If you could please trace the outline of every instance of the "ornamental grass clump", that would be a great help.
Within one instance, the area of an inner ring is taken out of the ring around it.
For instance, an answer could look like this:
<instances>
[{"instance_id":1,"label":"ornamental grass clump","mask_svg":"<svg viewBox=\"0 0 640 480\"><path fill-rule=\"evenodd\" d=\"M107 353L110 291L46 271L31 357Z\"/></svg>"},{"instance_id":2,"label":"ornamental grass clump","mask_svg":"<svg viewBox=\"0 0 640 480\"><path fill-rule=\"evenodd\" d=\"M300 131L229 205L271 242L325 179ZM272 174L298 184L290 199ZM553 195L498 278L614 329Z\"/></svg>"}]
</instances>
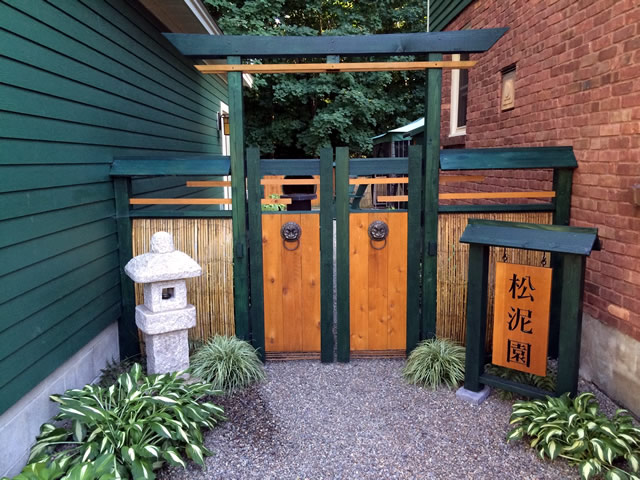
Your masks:
<instances>
[{"instance_id":1,"label":"ornamental grass clump","mask_svg":"<svg viewBox=\"0 0 640 480\"><path fill-rule=\"evenodd\" d=\"M193 375L209 383L215 388L231 394L265 378L264 370L257 351L250 344L235 337L231 337L216 335L200 348L191 358L191 366L190 370Z\"/></svg>"},{"instance_id":2,"label":"ornamental grass clump","mask_svg":"<svg viewBox=\"0 0 640 480\"><path fill-rule=\"evenodd\" d=\"M514 403L510 423L516 426L507 434L507 442L528 437L531 447L537 450L539 457L553 460L560 457L578 465L580 476L583 480L604 476L605 480L640 480L640 430L626 410L618 409L611 420L601 412L598 403L592 393L583 393L572 400L567 393L558 398L546 397L546 400L523 401Z\"/></svg>"},{"instance_id":3,"label":"ornamental grass clump","mask_svg":"<svg viewBox=\"0 0 640 480\"><path fill-rule=\"evenodd\" d=\"M51 400L59 404L60 413L54 419L60 426L48 423L44 424L29 457L29 464L23 471L23 478L59 478L64 474L66 478L130 478L150 480L156 478L153 472L165 463L186 468L185 459L189 458L204 467L204 457L212 454L203 444L202 428L212 428L223 418L223 409L205 400L208 396L221 393L205 383L188 383L180 376L182 372L144 376L140 364L134 364L130 371L119 376L116 383L108 387L88 385L81 389L68 390L63 394L50 396Z\"/></svg>"},{"instance_id":4,"label":"ornamental grass clump","mask_svg":"<svg viewBox=\"0 0 640 480\"><path fill-rule=\"evenodd\" d=\"M420 343L410 354L403 371L404 378L410 383L435 389L442 384L452 388L458 385L464 378L465 348L447 339L429 339Z\"/></svg>"}]
</instances>

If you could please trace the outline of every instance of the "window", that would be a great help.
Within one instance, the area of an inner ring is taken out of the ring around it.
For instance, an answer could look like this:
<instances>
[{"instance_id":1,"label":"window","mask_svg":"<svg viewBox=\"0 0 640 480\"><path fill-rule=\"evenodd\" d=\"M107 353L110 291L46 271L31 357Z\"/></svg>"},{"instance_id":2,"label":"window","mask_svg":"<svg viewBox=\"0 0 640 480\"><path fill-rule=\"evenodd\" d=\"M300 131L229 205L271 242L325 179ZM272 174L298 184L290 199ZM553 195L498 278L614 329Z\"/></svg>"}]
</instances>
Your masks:
<instances>
[{"instance_id":1,"label":"window","mask_svg":"<svg viewBox=\"0 0 640 480\"><path fill-rule=\"evenodd\" d=\"M450 136L466 135L467 106L468 92L468 69L452 69L451 96L450 127ZM451 56L453 61L464 61L469 60L469 54L455 54Z\"/></svg>"},{"instance_id":2,"label":"window","mask_svg":"<svg viewBox=\"0 0 640 480\"><path fill-rule=\"evenodd\" d=\"M406 141L394 141L393 144L393 152L392 157L407 157L408 155L408 150L409 142L408 140Z\"/></svg>"}]
</instances>

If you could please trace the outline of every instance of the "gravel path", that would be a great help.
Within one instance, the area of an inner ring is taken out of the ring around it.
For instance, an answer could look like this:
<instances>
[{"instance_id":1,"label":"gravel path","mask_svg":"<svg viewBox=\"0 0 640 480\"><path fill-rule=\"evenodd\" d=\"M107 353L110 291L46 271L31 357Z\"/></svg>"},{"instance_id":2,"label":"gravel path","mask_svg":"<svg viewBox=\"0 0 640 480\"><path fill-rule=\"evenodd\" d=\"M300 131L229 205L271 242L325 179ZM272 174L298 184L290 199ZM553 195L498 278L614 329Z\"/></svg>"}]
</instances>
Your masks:
<instances>
[{"instance_id":1,"label":"gravel path","mask_svg":"<svg viewBox=\"0 0 640 480\"><path fill-rule=\"evenodd\" d=\"M217 399L225 409L229 420L207 434L206 444L216 455L207 459L206 471L193 464L185 470L171 468L160 471L160 479L310 479L519 479L577 479L576 469L563 461L541 462L531 449L522 443L507 445L505 439L512 402L501 400L495 393L481 406L473 406L457 400L453 391L442 389L434 392L405 384L401 378L402 360L355 360L348 364L324 364L304 361L266 364L268 382L231 397ZM600 396L603 411L611 412L616 406L605 397Z\"/></svg>"}]
</instances>

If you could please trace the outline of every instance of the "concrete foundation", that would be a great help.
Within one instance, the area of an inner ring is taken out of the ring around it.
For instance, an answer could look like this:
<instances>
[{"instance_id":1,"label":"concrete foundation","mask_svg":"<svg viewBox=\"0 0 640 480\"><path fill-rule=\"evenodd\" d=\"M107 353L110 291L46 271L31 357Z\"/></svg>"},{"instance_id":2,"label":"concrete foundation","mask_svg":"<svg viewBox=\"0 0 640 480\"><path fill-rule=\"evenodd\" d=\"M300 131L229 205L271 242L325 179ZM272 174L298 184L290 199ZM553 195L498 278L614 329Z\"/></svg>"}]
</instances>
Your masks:
<instances>
[{"instance_id":1,"label":"concrete foundation","mask_svg":"<svg viewBox=\"0 0 640 480\"><path fill-rule=\"evenodd\" d=\"M12 477L18 474L26 463L30 449L39 433L40 426L57 414L57 405L49 400L49 395L62 392L72 388L79 388L98 379L102 368L110 361L119 359L118 335L117 322L104 330L90 342L27 394L18 402L0 416L0 477L6 476Z\"/></svg>"},{"instance_id":2,"label":"concrete foundation","mask_svg":"<svg viewBox=\"0 0 640 480\"><path fill-rule=\"evenodd\" d=\"M474 405L479 405L485 401L488 397L490 393L490 389L487 385L482 390L478 392L474 392L463 387L460 387L456 392L456 396L458 399Z\"/></svg>"},{"instance_id":3,"label":"concrete foundation","mask_svg":"<svg viewBox=\"0 0 640 480\"><path fill-rule=\"evenodd\" d=\"M581 348L581 363L580 374L586 380L595 384L615 401L635 414L640 417L640 342L628 336L613 328L607 326L585 313L583 317Z\"/></svg>"}]
</instances>

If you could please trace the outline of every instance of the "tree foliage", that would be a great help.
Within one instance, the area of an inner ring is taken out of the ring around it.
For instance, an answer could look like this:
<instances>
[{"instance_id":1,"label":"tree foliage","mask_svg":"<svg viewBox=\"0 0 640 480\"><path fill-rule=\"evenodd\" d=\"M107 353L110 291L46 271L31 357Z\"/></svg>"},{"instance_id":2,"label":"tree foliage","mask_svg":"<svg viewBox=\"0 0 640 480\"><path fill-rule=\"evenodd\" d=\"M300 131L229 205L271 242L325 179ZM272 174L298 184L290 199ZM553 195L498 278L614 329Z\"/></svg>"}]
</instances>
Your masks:
<instances>
[{"instance_id":1,"label":"tree foliage","mask_svg":"<svg viewBox=\"0 0 640 480\"><path fill-rule=\"evenodd\" d=\"M316 155L321 146L347 145L354 154L366 154L372 150L371 136L423 116L424 87L425 73L419 72L379 72L324 74L274 74L254 76L254 88L245 90L245 103L247 143L260 146L262 153L282 158L291 158ZM326 36L392 33L423 32L427 30L427 1L375 0L343 1L339 0L206 0L210 10L219 25L226 34ZM325 62L321 59L265 60L270 62L303 61ZM394 57L389 60L406 60L414 57ZM348 61L366 61L371 59L354 58Z\"/></svg>"}]
</instances>

